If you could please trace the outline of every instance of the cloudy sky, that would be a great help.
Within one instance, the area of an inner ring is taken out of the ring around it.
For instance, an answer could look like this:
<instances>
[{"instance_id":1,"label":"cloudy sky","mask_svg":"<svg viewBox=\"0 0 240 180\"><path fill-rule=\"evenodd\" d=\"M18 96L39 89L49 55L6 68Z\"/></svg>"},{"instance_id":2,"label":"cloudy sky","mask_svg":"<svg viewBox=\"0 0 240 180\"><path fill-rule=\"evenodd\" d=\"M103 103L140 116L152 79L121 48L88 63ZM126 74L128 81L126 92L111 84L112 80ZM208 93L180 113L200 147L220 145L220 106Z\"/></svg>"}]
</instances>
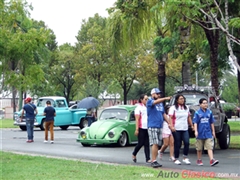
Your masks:
<instances>
[{"instance_id":1,"label":"cloudy sky","mask_svg":"<svg viewBox=\"0 0 240 180\"><path fill-rule=\"evenodd\" d=\"M30 4L31 2L34 9L30 13L32 18L39 21L40 20L44 21L47 26L54 31L57 39L58 45L65 43L70 43L74 45L76 41L75 37L80 29L81 23L83 19L87 19L94 16L97 12L99 15L104 17L108 17L108 13L107 13L106 9L112 6L116 0L25 0Z\"/></svg>"}]
</instances>

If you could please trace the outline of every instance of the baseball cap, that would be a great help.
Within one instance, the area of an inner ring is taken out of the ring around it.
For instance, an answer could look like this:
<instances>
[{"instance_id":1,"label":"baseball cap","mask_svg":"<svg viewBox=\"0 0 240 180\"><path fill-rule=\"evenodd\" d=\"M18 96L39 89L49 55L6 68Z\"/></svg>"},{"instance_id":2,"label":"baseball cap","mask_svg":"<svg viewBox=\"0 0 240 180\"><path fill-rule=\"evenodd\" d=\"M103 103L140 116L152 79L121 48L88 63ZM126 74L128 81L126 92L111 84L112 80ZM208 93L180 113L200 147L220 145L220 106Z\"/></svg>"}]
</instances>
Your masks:
<instances>
[{"instance_id":1,"label":"baseball cap","mask_svg":"<svg viewBox=\"0 0 240 180\"><path fill-rule=\"evenodd\" d=\"M160 93L162 92L157 88L154 88L151 90L151 94L157 93L155 94Z\"/></svg>"},{"instance_id":2,"label":"baseball cap","mask_svg":"<svg viewBox=\"0 0 240 180\"><path fill-rule=\"evenodd\" d=\"M32 98L31 97L27 97L25 100L25 102L31 102L32 100Z\"/></svg>"}]
</instances>

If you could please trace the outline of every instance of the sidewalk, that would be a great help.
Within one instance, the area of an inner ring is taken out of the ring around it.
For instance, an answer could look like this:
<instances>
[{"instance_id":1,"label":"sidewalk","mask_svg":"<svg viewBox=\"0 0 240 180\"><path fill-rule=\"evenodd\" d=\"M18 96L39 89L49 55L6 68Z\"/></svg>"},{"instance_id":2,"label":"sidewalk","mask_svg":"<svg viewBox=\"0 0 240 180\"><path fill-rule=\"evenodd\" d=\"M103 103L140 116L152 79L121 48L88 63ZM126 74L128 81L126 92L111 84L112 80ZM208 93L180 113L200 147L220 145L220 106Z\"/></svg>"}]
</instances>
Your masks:
<instances>
[{"instance_id":1,"label":"sidewalk","mask_svg":"<svg viewBox=\"0 0 240 180\"><path fill-rule=\"evenodd\" d=\"M240 121L240 118L236 116L232 116L232 118L230 119L227 120L229 121Z\"/></svg>"}]
</instances>

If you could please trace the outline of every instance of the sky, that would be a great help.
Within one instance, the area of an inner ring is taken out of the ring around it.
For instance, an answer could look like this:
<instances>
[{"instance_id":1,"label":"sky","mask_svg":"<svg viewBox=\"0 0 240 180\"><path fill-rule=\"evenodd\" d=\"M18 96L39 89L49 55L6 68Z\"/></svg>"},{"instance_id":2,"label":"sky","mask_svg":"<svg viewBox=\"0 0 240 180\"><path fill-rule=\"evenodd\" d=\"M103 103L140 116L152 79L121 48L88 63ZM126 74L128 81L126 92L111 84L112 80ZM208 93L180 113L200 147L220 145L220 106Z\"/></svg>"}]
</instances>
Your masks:
<instances>
[{"instance_id":1,"label":"sky","mask_svg":"<svg viewBox=\"0 0 240 180\"><path fill-rule=\"evenodd\" d=\"M80 29L82 20L85 19L87 20L89 17L93 17L97 13L103 17L108 17L108 13L106 9L113 6L113 5L116 0L26 0L28 4L32 4L33 8L33 11L30 11L31 16L30 17L36 20L40 21L40 20L44 21L47 26L54 31L58 45L61 45L65 43L69 43L72 45L74 45L76 41L75 35L76 37Z\"/></svg>"}]
</instances>

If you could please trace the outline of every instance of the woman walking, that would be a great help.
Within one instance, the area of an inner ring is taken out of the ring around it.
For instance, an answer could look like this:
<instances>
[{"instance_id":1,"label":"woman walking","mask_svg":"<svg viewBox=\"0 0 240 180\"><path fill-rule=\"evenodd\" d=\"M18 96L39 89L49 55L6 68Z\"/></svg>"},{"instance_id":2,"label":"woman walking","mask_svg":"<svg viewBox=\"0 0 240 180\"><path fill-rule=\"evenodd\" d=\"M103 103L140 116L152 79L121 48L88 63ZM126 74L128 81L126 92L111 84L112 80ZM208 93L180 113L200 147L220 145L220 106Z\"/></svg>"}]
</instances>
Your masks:
<instances>
[{"instance_id":1,"label":"woman walking","mask_svg":"<svg viewBox=\"0 0 240 180\"><path fill-rule=\"evenodd\" d=\"M159 149L160 159L162 159L162 156L167 147L169 146L170 153L170 157L169 159L170 161L174 161L175 160L174 155L174 139L171 131L172 127L172 123L168 124L167 121L164 121L163 124L162 139L163 137L163 144L160 150ZM168 118L169 118L168 114L170 106L168 105L166 105L165 108L165 112Z\"/></svg>"},{"instance_id":2,"label":"woman walking","mask_svg":"<svg viewBox=\"0 0 240 180\"><path fill-rule=\"evenodd\" d=\"M184 144L183 155L183 161L184 163L189 165L191 163L187 157L188 157L189 147L189 140L188 125L189 127L189 124L194 131L193 123L192 125L191 115L189 109L185 104L185 98L183 95L179 94L175 97L174 105L170 107L169 112L169 116L173 125L174 148L174 152L175 158L174 163L178 165L182 164L181 163L178 159L179 159L180 147L181 149L182 142L182 140Z\"/></svg>"},{"instance_id":3,"label":"woman walking","mask_svg":"<svg viewBox=\"0 0 240 180\"><path fill-rule=\"evenodd\" d=\"M148 132L147 127L147 112L146 103L148 99L148 96L144 94L142 94L141 96L140 94L139 102L135 110L136 127L135 134L137 137L138 135L138 143L134 149L133 153L132 154L132 159L136 164L137 160L136 156L141 147L144 146L144 150L146 161L146 163L151 163L150 157L149 140Z\"/></svg>"}]
</instances>

